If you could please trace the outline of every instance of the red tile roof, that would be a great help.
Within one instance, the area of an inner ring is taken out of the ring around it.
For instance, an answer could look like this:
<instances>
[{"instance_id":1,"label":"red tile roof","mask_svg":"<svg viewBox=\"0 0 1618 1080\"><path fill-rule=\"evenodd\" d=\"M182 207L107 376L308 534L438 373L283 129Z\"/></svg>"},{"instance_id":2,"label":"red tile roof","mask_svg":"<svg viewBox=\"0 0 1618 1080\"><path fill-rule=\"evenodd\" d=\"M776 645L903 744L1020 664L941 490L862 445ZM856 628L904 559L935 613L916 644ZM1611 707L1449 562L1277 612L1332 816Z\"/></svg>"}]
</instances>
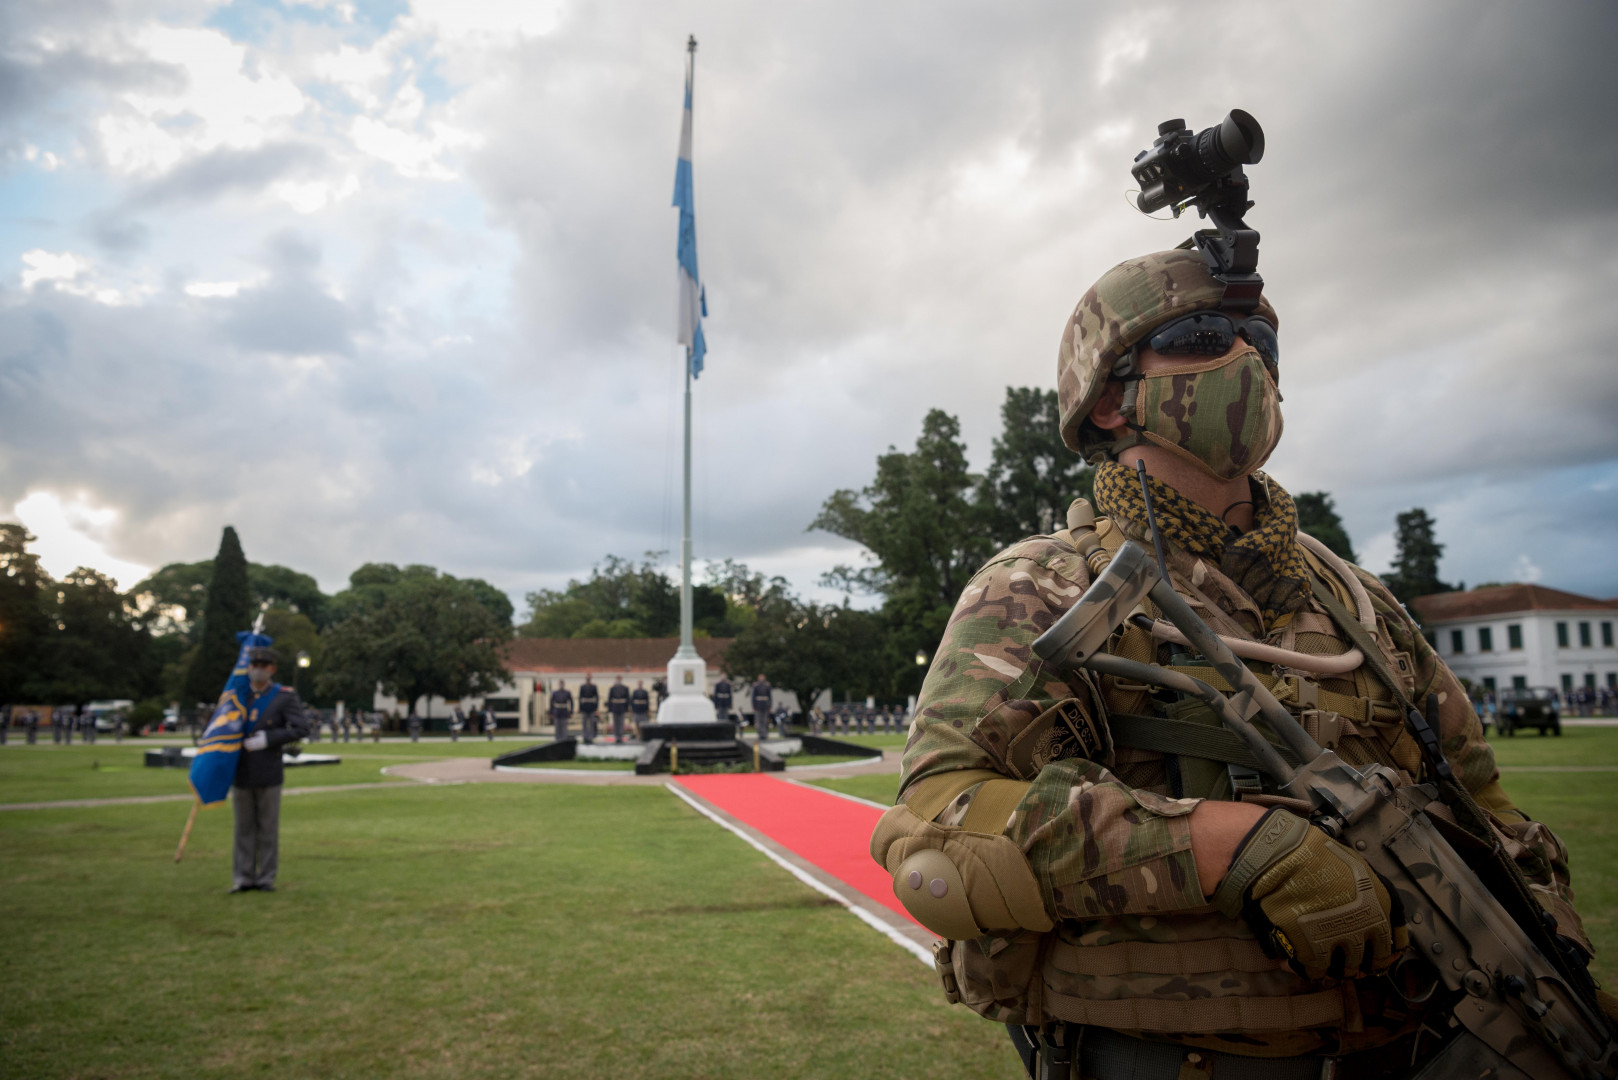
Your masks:
<instances>
[{"instance_id":1,"label":"red tile roof","mask_svg":"<svg viewBox=\"0 0 1618 1080\"><path fill-rule=\"evenodd\" d=\"M1486 587L1467 591L1436 594L1417 598L1410 604L1426 624L1531 611L1555 610L1618 610L1618 600L1600 600L1533 584L1511 584Z\"/></svg>"},{"instance_id":2,"label":"red tile roof","mask_svg":"<svg viewBox=\"0 0 1618 1080\"><path fill-rule=\"evenodd\" d=\"M518 637L504 647L503 652L508 668L513 671L540 672L663 672L679 645L678 638L620 638L564 639ZM732 638L697 638L693 644L710 669L720 669Z\"/></svg>"}]
</instances>

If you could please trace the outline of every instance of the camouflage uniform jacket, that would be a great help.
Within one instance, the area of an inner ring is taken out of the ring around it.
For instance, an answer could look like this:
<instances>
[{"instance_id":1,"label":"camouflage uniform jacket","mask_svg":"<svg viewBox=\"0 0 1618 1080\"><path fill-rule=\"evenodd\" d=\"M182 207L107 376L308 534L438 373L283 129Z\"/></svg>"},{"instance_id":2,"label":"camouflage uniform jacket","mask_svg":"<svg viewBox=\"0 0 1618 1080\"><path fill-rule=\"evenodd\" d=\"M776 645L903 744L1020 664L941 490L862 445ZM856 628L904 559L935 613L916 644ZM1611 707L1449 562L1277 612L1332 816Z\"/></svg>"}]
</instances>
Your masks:
<instances>
[{"instance_id":1,"label":"camouflage uniform jacket","mask_svg":"<svg viewBox=\"0 0 1618 1080\"><path fill-rule=\"evenodd\" d=\"M902 799L918 780L955 770L988 769L1032 784L1003 827L1027 855L1057 928L1052 933L958 943L952 948L961 1001L993 1020L1034 1023L1053 1017L1127 1030L1245 1054L1343 1053L1385 1043L1420 1023L1378 980L1310 982L1262 953L1247 925L1215 913L1200 891L1187 818L1199 799L1176 797L1176 763L1160 753L1117 746L1104 762L1063 756L1058 744L1018 738L1045 723L1059 701L1103 722L1111 715L1153 713L1146 689L1083 673L1064 679L1041 667L1030 646L1088 586L1091 574L1067 535L1028 537L996 555L970 580L955 608L921 690L905 753L900 788ZM1375 608L1379 642L1414 700L1438 695L1442 748L1462 781L1495 816L1502 836L1566 931L1583 938L1571 904L1565 849L1551 832L1514 809L1499 787L1493 754L1463 688L1378 578L1354 567ZM1213 565L1172 547L1169 564L1175 587L1218 632L1317 655L1345 653L1350 646L1316 601L1266 629L1256 603ZM1393 695L1364 665L1342 677L1312 676L1322 689L1388 704L1356 722L1296 710L1312 733L1353 765L1378 760L1412 775L1421 769L1420 753L1392 706ZM1168 646L1133 628L1114 635L1108 650L1133 659L1171 663ZM941 824L958 823L979 788L973 786L936 816ZM1109 551L1122 542L1123 523L1101 518L1096 531ZM1254 672L1278 673L1271 665L1248 661ZM1274 1006L1254 1011L1254 997Z\"/></svg>"}]
</instances>

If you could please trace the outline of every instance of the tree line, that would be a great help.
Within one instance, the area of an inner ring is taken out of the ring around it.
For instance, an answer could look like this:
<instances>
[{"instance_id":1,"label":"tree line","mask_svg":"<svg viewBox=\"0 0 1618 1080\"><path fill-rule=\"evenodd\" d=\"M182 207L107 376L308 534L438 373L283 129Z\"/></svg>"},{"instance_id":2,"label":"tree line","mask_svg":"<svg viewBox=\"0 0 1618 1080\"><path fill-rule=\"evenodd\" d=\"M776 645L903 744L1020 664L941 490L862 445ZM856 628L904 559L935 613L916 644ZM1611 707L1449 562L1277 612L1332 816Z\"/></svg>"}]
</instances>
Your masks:
<instances>
[{"instance_id":1,"label":"tree line","mask_svg":"<svg viewBox=\"0 0 1618 1080\"><path fill-rule=\"evenodd\" d=\"M809 526L859 543L866 557L860 565L834 567L821 581L844 592L843 605L816 605L791 596L780 582L730 650L728 664L732 670L763 671L778 685L791 686L806 703L818 689L833 687L852 696L902 697L917 690L958 597L974 573L996 552L1022 538L1065 528L1067 507L1075 497L1092 497L1094 471L1060 441L1058 397L1053 389L1008 387L987 468L980 474L972 472L958 418L935 408L926 415L913 450L890 448L877 458L874 477L864 488L830 494ZM1456 588L1438 579L1438 561L1444 547L1434 540L1435 521L1422 508L1397 515L1394 569L1382 577L1400 600ZM1295 494L1300 528L1352 563L1358 561L1351 540L1328 492ZM856 594L875 602L869 609L851 606Z\"/></svg>"},{"instance_id":2,"label":"tree line","mask_svg":"<svg viewBox=\"0 0 1618 1080\"><path fill-rule=\"evenodd\" d=\"M525 621L513 630L513 607L505 593L479 578L456 578L428 566L367 563L351 573L346 589L326 596L313 577L287 567L248 562L234 528L225 527L215 559L166 565L124 593L105 575L83 567L57 581L41 568L22 525L0 523L0 704L135 699L148 717L170 701L186 707L215 700L237 654L235 635L261 613L283 659L279 677L317 705L370 702L375 687L411 704L429 694L452 700L489 692L506 680L499 650L514 634L546 638L673 637L679 632L679 588L651 551L638 563L615 554L563 588L529 593ZM1062 529L1071 499L1092 494L1092 470L1060 442L1058 401L1054 390L1008 387L986 470L973 473L958 419L937 408L927 413L913 448L879 454L869 485L831 493L808 526L854 541L865 551L861 565L833 567L821 581L844 596L835 605L803 599L781 577L767 578L732 560L711 564L692 594L697 636L733 638L726 664L740 679L761 673L807 703L829 688L839 697L901 699L916 689L964 584L993 553L1023 537ZM1401 600L1457 588L1439 579L1435 521L1417 507L1396 517L1396 559L1384 580ZM1301 528L1351 562L1357 556L1329 493L1296 494Z\"/></svg>"},{"instance_id":3,"label":"tree line","mask_svg":"<svg viewBox=\"0 0 1618 1080\"><path fill-rule=\"evenodd\" d=\"M368 708L377 687L408 703L430 694L450 699L490 692L506 680L499 649L512 635L513 605L503 592L481 579L453 577L428 566L367 563L351 573L347 588L326 596L313 577L290 568L248 562L235 529L225 526L215 559L166 565L125 592L104 574L82 567L56 582L28 548L35 540L21 525L0 523L0 704L84 704L94 700L134 699L136 726L154 722L170 702L188 709L216 701L239 651L235 635L260 617L280 657L277 678L318 706L343 702Z\"/></svg>"}]
</instances>

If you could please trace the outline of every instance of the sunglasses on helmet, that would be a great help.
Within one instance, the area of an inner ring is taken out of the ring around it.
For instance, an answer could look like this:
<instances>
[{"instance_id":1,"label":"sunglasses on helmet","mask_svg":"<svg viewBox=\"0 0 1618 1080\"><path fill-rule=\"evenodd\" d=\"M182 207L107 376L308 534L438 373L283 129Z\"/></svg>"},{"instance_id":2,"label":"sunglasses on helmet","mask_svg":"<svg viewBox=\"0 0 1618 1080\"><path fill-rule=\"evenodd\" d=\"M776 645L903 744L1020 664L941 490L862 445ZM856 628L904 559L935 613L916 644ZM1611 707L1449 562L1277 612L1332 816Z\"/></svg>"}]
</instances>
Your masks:
<instances>
[{"instance_id":1,"label":"sunglasses on helmet","mask_svg":"<svg viewBox=\"0 0 1618 1080\"><path fill-rule=\"evenodd\" d=\"M1255 316L1233 316L1217 311L1202 311L1172 321L1157 328L1146 343L1159 354L1219 356L1229 351L1239 335L1252 345L1271 368L1278 369L1279 351L1277 329L1268 319Z\"/></svg>"}]
</instances>

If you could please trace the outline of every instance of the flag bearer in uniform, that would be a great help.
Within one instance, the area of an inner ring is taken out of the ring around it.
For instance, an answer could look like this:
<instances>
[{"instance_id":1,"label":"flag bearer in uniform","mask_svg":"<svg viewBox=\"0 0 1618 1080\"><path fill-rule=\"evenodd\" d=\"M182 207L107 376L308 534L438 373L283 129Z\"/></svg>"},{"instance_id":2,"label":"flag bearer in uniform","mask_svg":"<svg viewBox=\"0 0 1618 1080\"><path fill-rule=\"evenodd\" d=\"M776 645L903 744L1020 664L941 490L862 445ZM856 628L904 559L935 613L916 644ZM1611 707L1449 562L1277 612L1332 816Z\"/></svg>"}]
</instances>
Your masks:
<instances>
[{"instance_id":1,"label":"flag bearer in uniform","mask_svg":"<svg viewBox=\"0 0 1618 1080\"><path fill-rule=\"evenodd\" d=\"M232 893L254 890L273 892L278 868L278 828L283 779L282 746L309 736L309 724L294 688L275 683L276 653L266 646L249 650L249 691L243 704L247 712L248 724L236 770L232 794L235 824Z\"/></svg>"}]
</instances>

